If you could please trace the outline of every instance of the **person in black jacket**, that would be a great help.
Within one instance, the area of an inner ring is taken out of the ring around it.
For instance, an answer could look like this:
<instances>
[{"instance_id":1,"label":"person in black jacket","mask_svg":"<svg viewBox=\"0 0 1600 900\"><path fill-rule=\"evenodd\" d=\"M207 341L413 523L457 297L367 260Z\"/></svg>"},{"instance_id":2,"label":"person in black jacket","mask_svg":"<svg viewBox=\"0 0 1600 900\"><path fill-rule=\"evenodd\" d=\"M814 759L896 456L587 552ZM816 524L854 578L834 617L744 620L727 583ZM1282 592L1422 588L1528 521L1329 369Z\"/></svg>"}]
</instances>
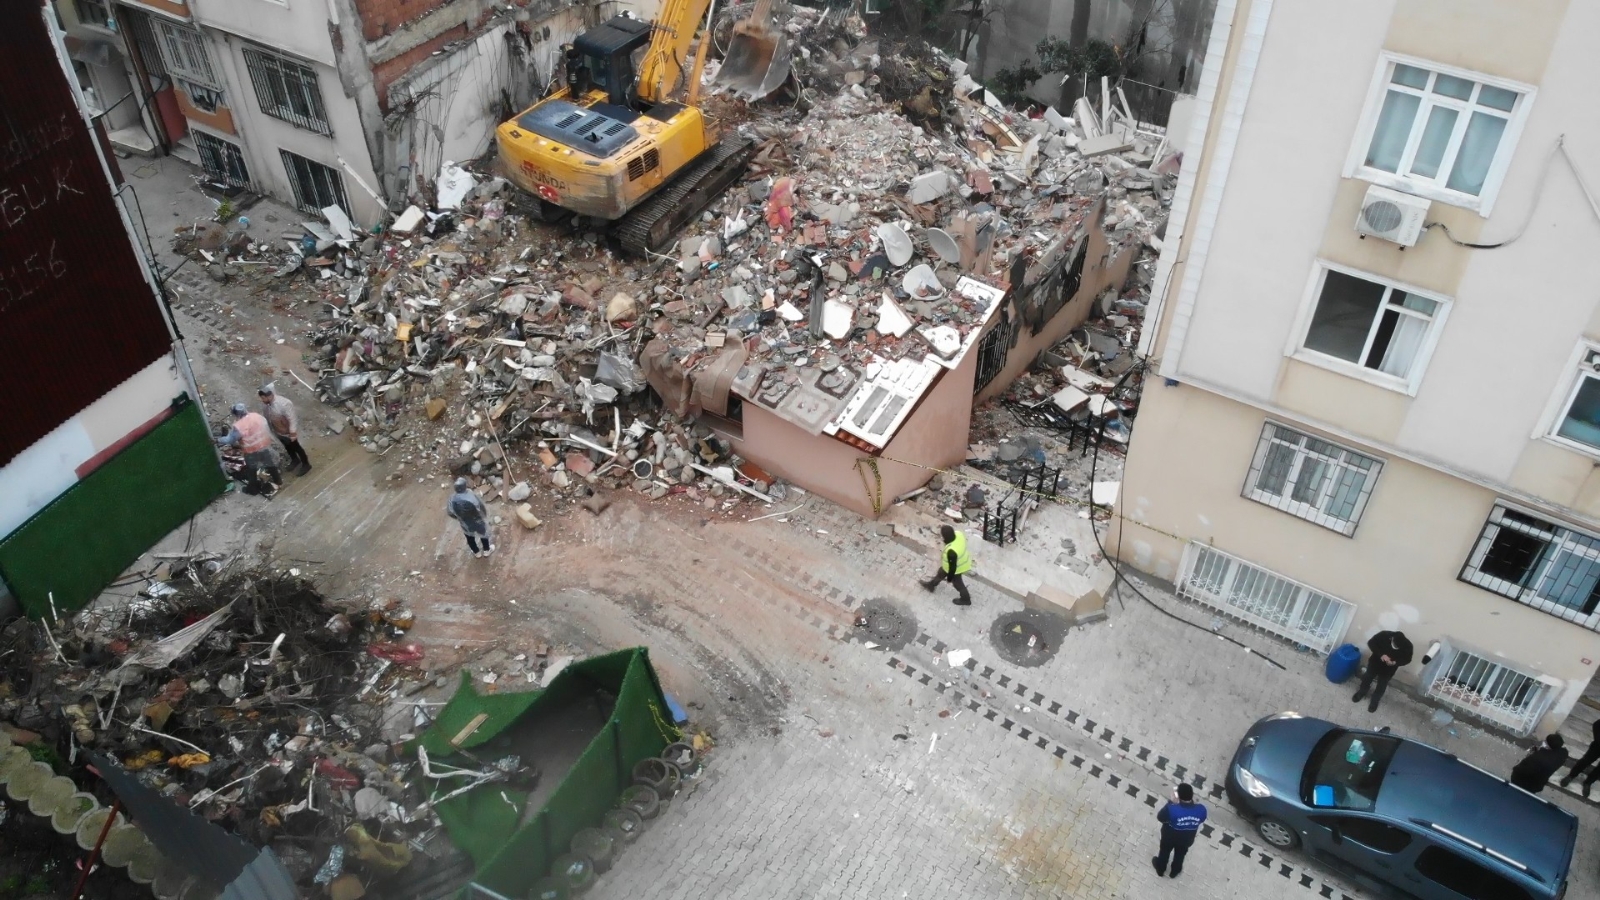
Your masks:
<instances>
[{"instance_id":1,"label":"person in black jacket","mask_svg":"<svg viewBox=\"0 0 1600 900\"><path fill-rule=\"evenodd\" d=\"M1574 763L1568 773L1560 782L1561 787L1566 787L1591 765L1600 759L1600 718L1592 724L1592 740L1586 751L1580 759ZM1589 798L1592 785L1600 778L1600 766L1596 766L1584 781L1582 792L1585 798Z\"/></svg>"},{"instance_id":2,"label":"person in black jacket","mask_svg":"<svg viewBox=\"0 0 1600 900\"><path fill-rule=\"evenodd\" d=\"M1513 768L1510 781L1514 785L1535 794L1541 792L1547 784L1550 777L1554 775L1568 761L1568 755L1564 748L1564 739L1558 734L1552 734L1546 738L1542 747L1532 752Z\"/></svg>"},{"instance_id":3,"label":"person in black jacket","mask_svg":"<svg viewBox=\"0 0 1600 900\"><path fill-rule=\"evenodd\" d=\"M1401 631L1380 631L1369 640L1368 646L1371 653L1358 689L1352 698L1352 702L1358 702L1367 696L1370 688L1371 696L1368 708L1370 713L1376 711L1389 682L1397 670L1411 662L1413 653L1413 645Z\"/></svg>"}]
</instances>

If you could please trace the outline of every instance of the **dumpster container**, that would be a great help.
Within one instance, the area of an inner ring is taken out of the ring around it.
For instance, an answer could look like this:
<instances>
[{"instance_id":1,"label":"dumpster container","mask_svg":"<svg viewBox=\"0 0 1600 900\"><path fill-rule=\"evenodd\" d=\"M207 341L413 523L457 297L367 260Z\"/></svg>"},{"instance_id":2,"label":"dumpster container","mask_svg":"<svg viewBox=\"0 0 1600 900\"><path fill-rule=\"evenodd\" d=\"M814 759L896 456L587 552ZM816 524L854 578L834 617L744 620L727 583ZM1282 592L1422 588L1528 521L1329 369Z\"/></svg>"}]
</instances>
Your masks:
<instances>
[{"instance_id":1,"label":"dumpster container","mask_svg":"<svg viewBox=\"0 0 1600 900\"><path fill-rule=\"evenodd\" d=\"M1361 651L1356 645L1347 643L1334 650L1329 656L1326 664L1325 673L1329 681L1335 684L1342 684L1354 675L1359 670L1361 661Z\"/></svg>"}]
</instances>

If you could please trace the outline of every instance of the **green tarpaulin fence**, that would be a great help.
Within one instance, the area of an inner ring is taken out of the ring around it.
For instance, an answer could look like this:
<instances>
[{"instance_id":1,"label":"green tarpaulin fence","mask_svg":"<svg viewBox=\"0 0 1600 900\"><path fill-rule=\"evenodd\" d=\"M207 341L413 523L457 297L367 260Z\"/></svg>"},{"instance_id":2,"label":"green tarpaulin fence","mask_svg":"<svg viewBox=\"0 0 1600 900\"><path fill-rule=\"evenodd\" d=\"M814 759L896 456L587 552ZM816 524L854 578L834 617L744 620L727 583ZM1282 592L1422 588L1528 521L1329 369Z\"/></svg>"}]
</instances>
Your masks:
<instances>
[{"instance_id":1,"label":"green tarpaulin fence","mask_svg":"<svg viewBox=\"0 0 1600 900\"><path fill-rule=\"evenodd\" d=\"M633 648L573 663L561 672L545 690L519 693L478 694L468 673L432 727L418 739L431 758L475 769L478 764L456 756L450 742L482 714L488 717L459 745L467 751L482 747L513 726L538 728L542 717L585 697L614 697L609 714L567 771L541 773L560 782L530 819L519 798L491 784L440 804L437 811L453 842L471 856L477 868L476 883L509 897L524 897L536 881L548 873L555 858L566 851L578 830L598 825L630 781L633 767L640 761L657 755L678 736L646 648Z\"/></svg>"},{"instance_id":2,"label":"green tarpaulin fence","mask_svg":"<svg viewBox=\"0 0 1600 900\"><path fill-rule=\"evenodd\" d=\"M174 414L105 462L0 541L0 577L31 618L50 616L52 593L56 611L63 615L87 604L149 548L224 492L227 482L199 406L181 396Z\"/></svg>"}]
</instances>

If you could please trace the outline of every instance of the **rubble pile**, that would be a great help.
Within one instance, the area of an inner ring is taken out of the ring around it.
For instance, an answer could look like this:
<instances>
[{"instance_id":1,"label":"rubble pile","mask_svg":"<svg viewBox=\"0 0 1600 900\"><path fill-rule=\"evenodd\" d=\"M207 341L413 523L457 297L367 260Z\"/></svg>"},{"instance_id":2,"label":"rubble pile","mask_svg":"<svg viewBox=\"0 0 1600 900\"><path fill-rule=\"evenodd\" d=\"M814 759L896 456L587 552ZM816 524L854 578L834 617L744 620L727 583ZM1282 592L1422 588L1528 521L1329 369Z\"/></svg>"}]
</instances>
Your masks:
<instances>
[{"instance_id":1,"label":"rubble pile","mask_svg":"<svg viewBox=\"0 0 1600 900\"><path fill-rule=\"evenodd\" d=\"M0 720L15 743L48 746L65 762L82 765L86 749L118 761L144 784L254 844L272 849L307 891L328 867L357 874L368 886L399 878L414 854L406 844L430 826L431 815L414 815L423 797L403 780L412 763L401 763L380 729L384 700L407 686L401 675L422 653L403 639L412 615L391 601L352 613L332 605L295 571L226 570L214 560L180 565L173 581L159 582L134 604L97 618L87 613L51 630L20 619L0 634ZM93 778L79 789L104 791Z\"/></svg>"},{"instance_id":2,"label":"rubble pile","mask_svg":"<svg viewBox=\"0 0 1600 900\"><path fill-rule=\"evenodd\" d=\"M772 499L784 486L733 454L707 422L737 417L750 402L790 419L800 394L837 415L875 383L926 364L954 365L997 311L1000 293L1098 228L1116 252L1131 245L1157 250L1176 169L1162 133L1117 112L1109 96L1100 113L1081 102L1073 119L1049 110L1036 120L1006 109L951 61L924 45L880 49L856 19L797 7L789 24L802 103L749 106L739 130L760 143L747 179L720 198L667 254L627 261L607 250L597 222L541 225L528 199L499 178L446 164L437 183L437 209L408 208L380 235L355 234L336 207L290 242L295 254L277 272L277 291L292 290L321 316L312 337L321 393L370 452L400 454L395 476L471 475L487 497L511 499L528 528L540 522L529 502L603 504L606 490L630 487L657 499L674 494L727 510L744 498ZM1142 306L1131 291L1107 300L1102 323L1130 334ZM1088 351L1115 360L1091 340Z\"/></svg>"}]
</instances>

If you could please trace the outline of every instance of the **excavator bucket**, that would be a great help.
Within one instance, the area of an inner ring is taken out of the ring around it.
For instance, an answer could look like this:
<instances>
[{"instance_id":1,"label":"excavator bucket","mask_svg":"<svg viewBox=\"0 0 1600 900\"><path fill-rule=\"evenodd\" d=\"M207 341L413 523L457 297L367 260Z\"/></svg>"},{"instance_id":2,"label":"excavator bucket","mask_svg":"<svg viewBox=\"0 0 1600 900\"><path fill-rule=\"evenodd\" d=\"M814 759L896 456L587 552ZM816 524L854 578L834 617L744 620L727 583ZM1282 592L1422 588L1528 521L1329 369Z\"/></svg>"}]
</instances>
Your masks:
<instances>
[{"instance_id":1,"label":"excavator bucket","mask_svg":"<svg viewBox=\"0 0 1600 900\"><path fill-rule=\"evenodd\" d=\"M781 28L775 26L771 0L757 0L751 15L734 25L732 39L715 82L717 88L753 100L761 99L774 91L789 77L792 61L787 36Z\"/></svg>"}]
</instances>

